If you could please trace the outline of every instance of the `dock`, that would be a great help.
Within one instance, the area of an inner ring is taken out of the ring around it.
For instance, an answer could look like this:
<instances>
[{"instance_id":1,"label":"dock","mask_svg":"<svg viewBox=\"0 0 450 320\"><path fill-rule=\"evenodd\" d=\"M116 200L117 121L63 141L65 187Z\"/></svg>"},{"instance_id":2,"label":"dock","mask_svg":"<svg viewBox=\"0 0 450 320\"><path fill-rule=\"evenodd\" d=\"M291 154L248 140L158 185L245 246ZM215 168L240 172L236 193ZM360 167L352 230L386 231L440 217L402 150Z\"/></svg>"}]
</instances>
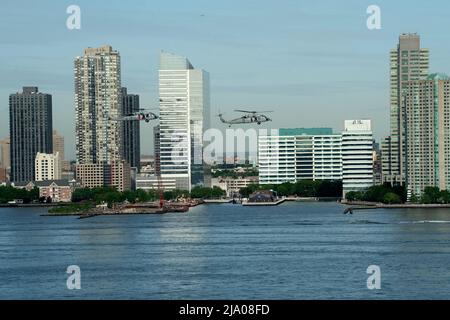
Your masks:
<instances>
[{"instance_id":1,"label":"dock","mask_svg":"<svg viewBox=\"0 0 450 320\"><path fill-rule=\"evenodd\" d=\"M232 199L205 199L204 202L206 204L223 204L230 203L234 200Z\"/></svg>"},{"instance_id":2,"label":"dock","mask_svg":"<svg viewBox=\"0 0 450 320\"><path fill-rule=\"evenodd\" d=\"M285 199L281 199L273 202L243 202L242 205L245 206L277 206L285 202L287 200Z\"/></svg>"}]
</instances>

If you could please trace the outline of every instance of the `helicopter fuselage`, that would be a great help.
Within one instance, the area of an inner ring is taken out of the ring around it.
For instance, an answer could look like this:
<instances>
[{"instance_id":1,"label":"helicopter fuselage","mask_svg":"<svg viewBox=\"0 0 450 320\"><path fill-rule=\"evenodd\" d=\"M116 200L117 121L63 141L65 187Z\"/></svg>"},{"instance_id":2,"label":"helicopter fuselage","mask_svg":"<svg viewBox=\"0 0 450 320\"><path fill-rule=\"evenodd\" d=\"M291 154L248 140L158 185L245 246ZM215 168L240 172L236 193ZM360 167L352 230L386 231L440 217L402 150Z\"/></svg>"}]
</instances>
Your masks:
<instances>
[{"instance_id":1,"label":"helicopter fuselage","mask_svg":"<svg viewBox=\"0 0 450 320\"><path fill-rule=\"evenodd\" d=\"M223 119L221 115L220 117L222 122L230 125L241 124L257 123L259 125L262 123L271 121L271 119L264 115L260 114L248 114L236 119L228 120Z\"/></svg>"}]
</instances>

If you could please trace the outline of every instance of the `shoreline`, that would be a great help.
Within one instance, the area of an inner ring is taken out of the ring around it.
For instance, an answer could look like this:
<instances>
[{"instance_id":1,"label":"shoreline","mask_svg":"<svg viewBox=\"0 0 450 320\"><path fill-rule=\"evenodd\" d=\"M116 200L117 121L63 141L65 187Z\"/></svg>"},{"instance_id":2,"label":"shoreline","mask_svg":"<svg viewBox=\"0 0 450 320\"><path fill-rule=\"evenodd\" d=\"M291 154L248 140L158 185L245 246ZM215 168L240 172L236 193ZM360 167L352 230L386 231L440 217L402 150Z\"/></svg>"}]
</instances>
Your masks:
<instances>
[{"instance_id":1,"label":"shoreline","mask_svg":"<svg viewBox=\"0 0 450 320\"><path fill-rule=\"evenodd\" d=\"M41 208L50 207L57 207L68 206L74 204L73 202L69 202L65 203L39 203L19 204L0 204L0 208L10 208L19 207L17 208L26 207L24 208L29 207L31 208L36 207L43 207Z\"/></svg>"},{"instance_id":2,"label":"shoreline","mask_svg":"<svg viewBox=\"0 0 450 320\"><path fill-rule=\"evenodd\" d=\"M350 212L354 210L358 210L391 209L446 209L446 208L450 209L450 204L385 204L381 203L363 202L340 202L348 208L344 212Z\"/></svg>"}]
</instances>

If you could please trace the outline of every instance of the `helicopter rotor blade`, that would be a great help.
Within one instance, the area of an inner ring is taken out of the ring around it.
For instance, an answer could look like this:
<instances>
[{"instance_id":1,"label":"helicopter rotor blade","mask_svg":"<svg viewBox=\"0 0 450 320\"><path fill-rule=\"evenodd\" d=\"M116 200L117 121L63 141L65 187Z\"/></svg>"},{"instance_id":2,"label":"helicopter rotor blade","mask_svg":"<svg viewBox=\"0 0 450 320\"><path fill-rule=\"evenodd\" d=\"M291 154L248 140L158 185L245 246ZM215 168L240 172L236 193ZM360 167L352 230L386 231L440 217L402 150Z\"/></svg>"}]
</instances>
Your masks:
<instances>
[{"instance_id":1,"label":"helicopter rotor blade","mask_svg":"<svg viewBox=\"0 0 450 320\"><path fill-rule=\"evenodd\" d=\"M237 110L233 110L237 112L248 113L258 113L255 111L251 111L243 110L235 109Z\"/></svg>"},{"instance_id":2,"label":"helicopter rotor blade","mask_svg":"<svg viewBox=\"0 0 450 320\"><path fill-rule=\"evenodd\" d=\"M240 110L238 109L234 111L238 112L249 113L253 114L262 113L271 113L275 111L254 111Z\"/></svg>"}]
</instances>

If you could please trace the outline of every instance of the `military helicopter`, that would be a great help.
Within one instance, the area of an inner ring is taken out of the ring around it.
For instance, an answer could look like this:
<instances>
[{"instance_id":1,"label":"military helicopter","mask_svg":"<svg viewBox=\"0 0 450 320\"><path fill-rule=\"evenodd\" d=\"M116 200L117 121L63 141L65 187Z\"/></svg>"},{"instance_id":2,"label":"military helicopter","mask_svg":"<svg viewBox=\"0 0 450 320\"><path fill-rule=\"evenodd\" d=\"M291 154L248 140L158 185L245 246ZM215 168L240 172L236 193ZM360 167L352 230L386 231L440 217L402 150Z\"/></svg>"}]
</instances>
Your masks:
<instances>
[{"instance_id":1,"label":"military helicopter","mask_svg":"<svg viewBox=\"0 0 450 320\"><path fill-rule=\"evenodd\" d=\"M145 109L140 109L140 111L118 118L113 119L112 117L111 120L114 121L144 121L148 123L153 120L155 120L159 118L160 117L155 114Z\"/></svg>"},{"instance_id":2,"label":"military helicopter","mask_svg":"<svg viewBox=\"0 0 450 320\"><path fill-rule=\"evenodd\" d=\"M236 124L245 124L256 123L259 125L262 123L272 121L272 119L271 119L262 113L269 113L273 111L256 111L238 110L234 110L234 111L243 113L247 113L241 117L234 119L231 120L227 120L223 118L223 114L218 115L222 123L230 124L229 125L229 127Z\"/></svg>"}]
</instances>

